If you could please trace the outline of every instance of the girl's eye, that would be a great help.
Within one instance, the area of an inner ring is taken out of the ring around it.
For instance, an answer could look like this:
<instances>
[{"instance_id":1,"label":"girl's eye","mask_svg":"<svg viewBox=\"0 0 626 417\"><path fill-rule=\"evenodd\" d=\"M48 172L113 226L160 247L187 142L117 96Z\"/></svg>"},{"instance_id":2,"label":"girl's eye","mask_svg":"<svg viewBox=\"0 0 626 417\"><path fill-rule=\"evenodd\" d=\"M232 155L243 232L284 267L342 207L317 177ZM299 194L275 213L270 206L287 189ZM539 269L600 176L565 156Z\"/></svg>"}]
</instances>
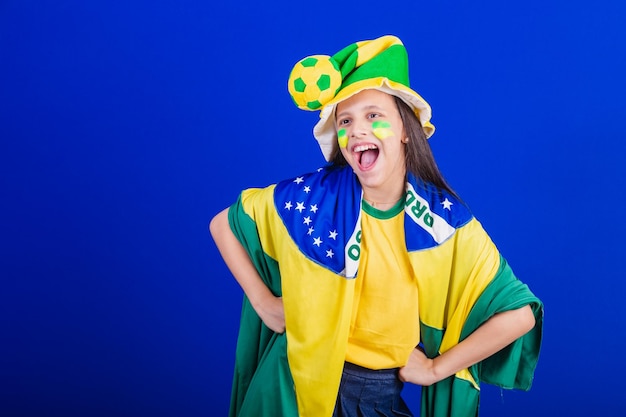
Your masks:
<instances>
[{"instance_id":1,"label":"girl's eye","mask_svg":"<svg viewBox=\"0 0 626 417\"><path fill-rule=\"evenodd\" d=\"M344 119L340 120L338 124L341 125L345 125L349 123L349 120L347 119Z\"/></svg>"}]
</instances>

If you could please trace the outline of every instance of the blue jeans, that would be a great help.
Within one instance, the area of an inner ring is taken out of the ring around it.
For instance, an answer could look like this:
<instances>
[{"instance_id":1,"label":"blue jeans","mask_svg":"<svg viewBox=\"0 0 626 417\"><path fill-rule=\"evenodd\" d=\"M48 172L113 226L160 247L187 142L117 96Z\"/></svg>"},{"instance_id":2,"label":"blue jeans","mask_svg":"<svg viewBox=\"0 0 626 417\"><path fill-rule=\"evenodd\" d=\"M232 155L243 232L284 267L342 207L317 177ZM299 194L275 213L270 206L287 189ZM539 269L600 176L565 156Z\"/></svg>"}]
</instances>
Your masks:
<instances>
[{"instance_id":1,"label":"blue jeans","mask_svg":"<svg viewBox=\"0 0 626 417\"><path fill-rule=\"evenodd\" d=\"M346 362L344 368L333 417L412 417L413 415L400 395L404 384L397 378L398 369L371 370Z\"/></svg>"}]
</instances>

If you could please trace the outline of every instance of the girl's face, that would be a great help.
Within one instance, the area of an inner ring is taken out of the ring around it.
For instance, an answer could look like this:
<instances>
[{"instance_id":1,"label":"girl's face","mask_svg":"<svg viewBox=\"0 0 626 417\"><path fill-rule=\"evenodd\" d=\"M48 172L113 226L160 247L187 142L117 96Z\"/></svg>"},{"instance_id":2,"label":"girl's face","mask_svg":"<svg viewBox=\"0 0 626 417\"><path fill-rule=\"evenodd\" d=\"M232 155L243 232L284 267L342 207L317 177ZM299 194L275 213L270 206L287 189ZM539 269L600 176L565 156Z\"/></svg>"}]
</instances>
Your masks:
<instances>
[{"instance_id":1,"label":"girl's face","mask_svg":"<svg viewBox=\"0 0 626 417\"><path fill-rule=\"evenodd\" d=\"M404 187L406 169L405 164L405 135L402 121L393 96L380 91L368 89L360 92L338 104L336 110L336 125L338 133L338 140L341 152L358 177L366 193L369 189L381 192L387 190L396 190L400 187Z\"/></svg>"}]
</instances>

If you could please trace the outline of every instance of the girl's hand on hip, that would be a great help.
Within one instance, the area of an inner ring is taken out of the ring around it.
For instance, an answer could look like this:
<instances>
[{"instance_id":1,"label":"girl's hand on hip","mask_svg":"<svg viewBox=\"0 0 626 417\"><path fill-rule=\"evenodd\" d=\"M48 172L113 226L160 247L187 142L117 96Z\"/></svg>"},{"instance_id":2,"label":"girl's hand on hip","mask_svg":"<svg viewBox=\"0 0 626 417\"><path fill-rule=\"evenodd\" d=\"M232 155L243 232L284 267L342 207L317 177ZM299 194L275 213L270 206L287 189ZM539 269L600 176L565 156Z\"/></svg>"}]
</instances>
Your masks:
<instances>
[{"instance_id":1,"label":"girl's hand on hip","mask_svg":"<svg viewBox=\"0 0 626 417\"><path fill-rule=\"evenodd\" d=\"M285 332L285 327L284 309L282 297L269 296L271 297L265 297L262 303L255 309L265 325L273 331L280 334Z\"/></svg>"},{"instance_id":2,"label":"girl's hand on hip","mask_svg":"<svg viewBox=\"0 0 626 417\"><path fill-rule=\"evenodd\" d=\"M422 350L418 347L413 350L410 355L407 364L399 370L399 379L404 382L408 382L423 386L427 386L431 385L437 381L434 372L434 361L428 358Z\"/></svg>"}]
</instances>

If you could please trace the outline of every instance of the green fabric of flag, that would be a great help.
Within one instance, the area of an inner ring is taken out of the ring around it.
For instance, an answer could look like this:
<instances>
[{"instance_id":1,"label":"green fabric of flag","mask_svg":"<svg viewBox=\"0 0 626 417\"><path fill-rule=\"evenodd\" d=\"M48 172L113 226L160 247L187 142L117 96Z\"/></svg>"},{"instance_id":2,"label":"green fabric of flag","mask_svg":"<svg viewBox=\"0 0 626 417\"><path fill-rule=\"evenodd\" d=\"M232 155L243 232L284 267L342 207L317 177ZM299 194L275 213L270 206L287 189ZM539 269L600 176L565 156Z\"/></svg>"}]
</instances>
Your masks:
<instances>
[{"instance_id":1,"label":"green fabric of flag","mask_svg":"<svg viewBox=\"0 0 626 417\"><path fill-rule=\"evenodd\" d=\"M536 321L534 329L497 353L468 368L475 381L488 383L507 389L530 390L539 355L542 334L543 306L540 300L530 291L528 287L516 278L505 259L501 257L500 267L496 275L475 304L466 321L462 331L460 341L464 340L474 331L495 314L531 305ZM468 381L451 376L431 386L422 388L421 415L431 417L470 417L478 415L480 392ZM432 343L425 347L426 354L432 358L438 349L437 343L441 343L441 335L435 335L436 331L425 329L432 336L424 338L424 344L428 339Z\"/></svg>"}]
</instances>

